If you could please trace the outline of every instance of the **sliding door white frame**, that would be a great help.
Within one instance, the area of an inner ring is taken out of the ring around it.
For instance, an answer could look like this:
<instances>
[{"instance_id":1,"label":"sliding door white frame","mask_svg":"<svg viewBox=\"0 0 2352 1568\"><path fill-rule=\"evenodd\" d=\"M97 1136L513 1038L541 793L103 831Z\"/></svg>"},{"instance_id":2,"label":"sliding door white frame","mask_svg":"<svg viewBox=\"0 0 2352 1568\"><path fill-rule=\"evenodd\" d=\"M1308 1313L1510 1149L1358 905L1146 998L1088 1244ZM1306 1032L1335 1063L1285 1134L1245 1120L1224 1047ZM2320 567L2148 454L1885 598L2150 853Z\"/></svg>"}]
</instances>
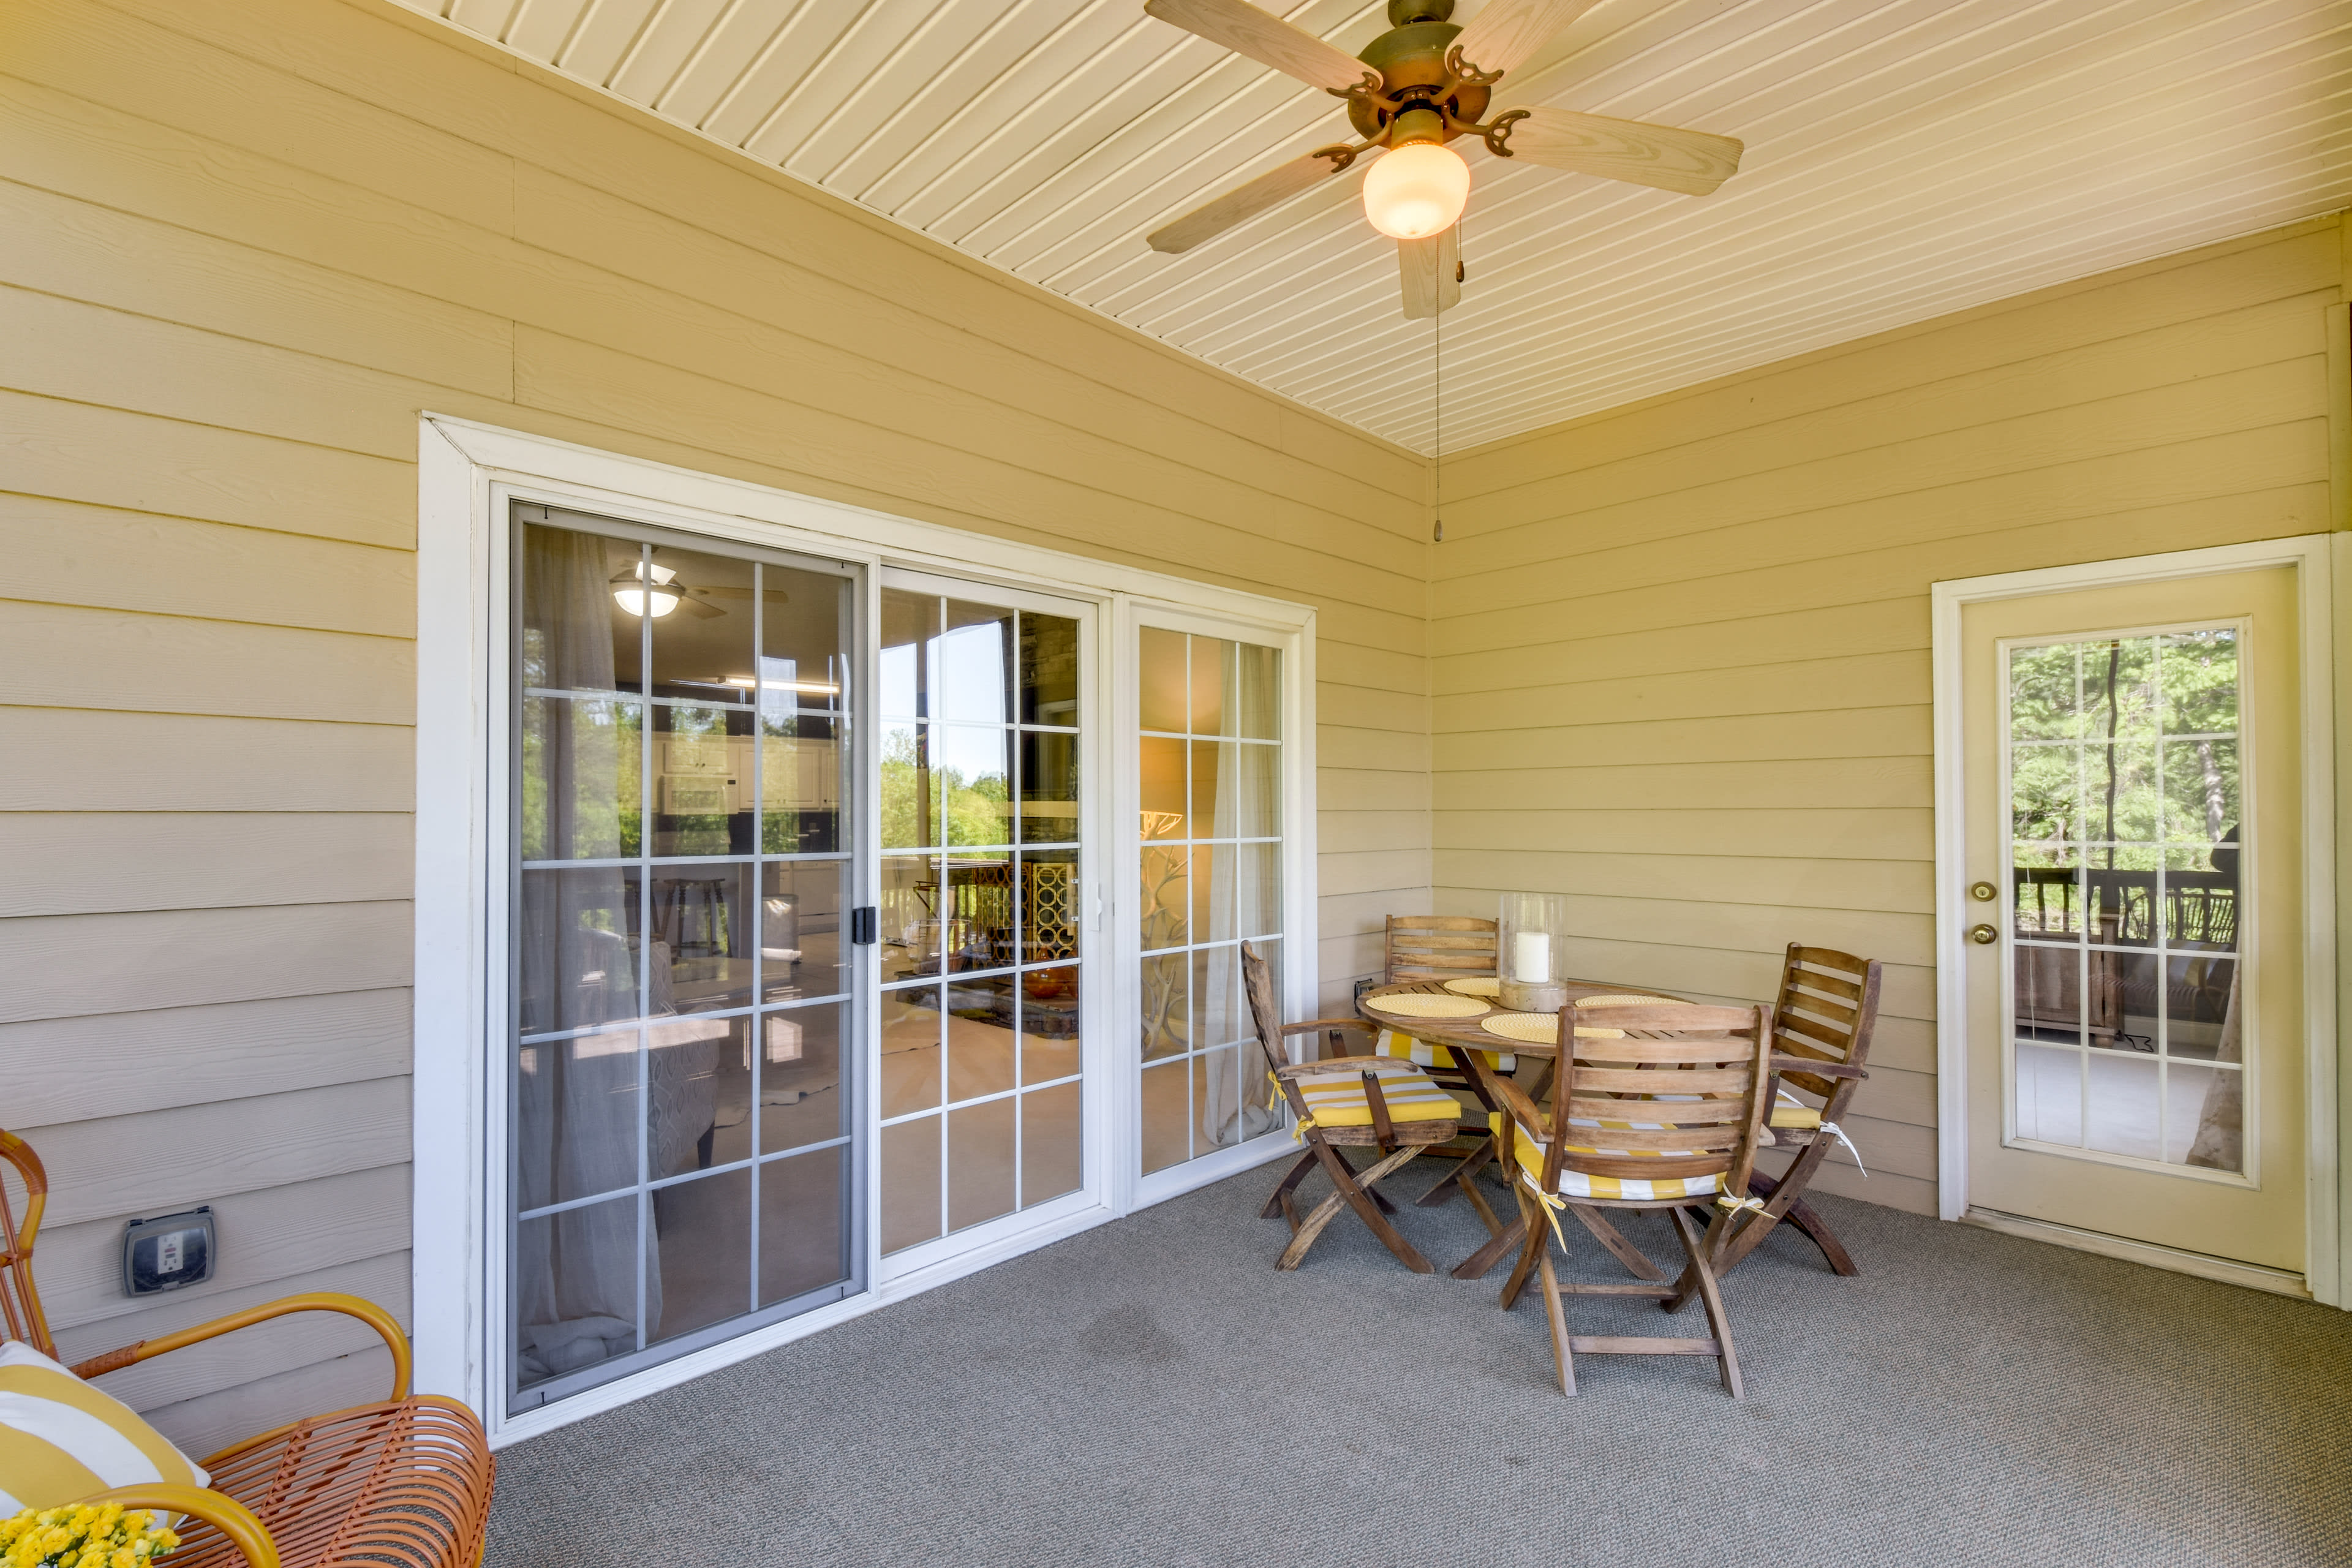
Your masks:
<instances>
[{"instance_id":1,"label":"sliding door white frame","mask_svg":"<svg viewBox=\"0 0 2352 1568\"><path fill-rule=\"evenodd\" d=\"M491 723L505 665L504 544L507 500L519 499L865 567L869 615L883 567L900 567L1095 604L1097 704L1109 724L1093 749L1099 768L1134 734L1133 656L1138 616L1186 617L1202 630L1285 648L1286 935L1295 953L1314 954L1314 611L1304 605L429 413L419 421L419 482L412 1326L417 1389L460 1398L482 1415L499 1446L628 1402L1036 1247L1282 1152L1287 1142L1269 1137L1182 1166L1183 1180L1136 1180L1134 872L1129 834L1097 831L1094 889L1113 942L1109 994L1089 1015L1097 1038L1087 1059L1098 1125L1111 1133L1088 1155L1091 1201L1060 1204L919 1267L882 1267L874 1212L876 1141L866 1126L866 1290L510 1418L503 1410L503 1216L490 1206L504 1195L489 1167L505 1151L489 1135L493 1073L504 1071L503 1000L492 955L505 941L503 779L509 737ZM1286 1005L1296 1016L1313 1005L1317 986L1312 962L1286 964ZM1132 768L1112 768L1111 821L1134 823ZM872 769L862 770L864 821L877 820ZM865 1065L870 1085L877 1047L868 1023ZM875 676L872 647L861 651L869 690Z\"/></svg>"}]
</instances>

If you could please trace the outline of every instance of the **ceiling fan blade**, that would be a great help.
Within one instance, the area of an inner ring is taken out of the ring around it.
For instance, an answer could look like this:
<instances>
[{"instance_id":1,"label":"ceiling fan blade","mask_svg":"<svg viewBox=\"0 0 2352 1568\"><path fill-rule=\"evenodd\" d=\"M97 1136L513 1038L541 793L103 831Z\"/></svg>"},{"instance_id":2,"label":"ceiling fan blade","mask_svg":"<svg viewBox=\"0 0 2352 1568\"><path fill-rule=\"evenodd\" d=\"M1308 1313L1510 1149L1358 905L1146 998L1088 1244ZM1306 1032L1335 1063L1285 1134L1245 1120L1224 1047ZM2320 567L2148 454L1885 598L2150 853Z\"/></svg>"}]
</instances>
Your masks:
<instances>
[{"instance_id":1,"label":"ceiling fan blade","mask_svg":"<svg viewBox=\"0 0 2352 1568\"><path fill-rule=\"evenodd\" d=\"M684 596L684 606L692 614L700 618L713 618L725 616L728 612L724 608L707 602L699 589L687 593Z\"/></svg>"},{"instance_id":2,"label":"ceiling fan blade","mask_svg":"<svg viewBox=\"0 0 2352 1568\"><path fill-rule=\"evenodd\" d=\"M1459 279L1458 226L1450 226L1439 235L1418 240L1400 240L1398 246L1403 310L1406 319L1429 319L1458 303L1462 293Z\"/></svg>"},{"instance_id":3,"label":"ceiling fan blade","mask_svg":"<svg viewBox=\"0 0 2352 1568\"><path fill-rule=\"evenodd\" d=\"M1736 139L1705 132L1538 106L1509 128L1506 144L1511 155L1540 165L1696 195L1708 195L1738 169L1745 144Z\"/></svg>"},{"instance_id":4,"label":"ceiling fan blade","mask_svg":"<svg viewBox=\"0 0 2352 1568\"><path fill-rule=\"evenodd\" d=\"M1488 0L1488 4L1468 23L1455 41L1464 61L1487 73L1507 72L1520 66L1551 38L1595 4L1597 0Z\"/></svg>"},{"instance_id":5,"label":"ceiling fan blade","mask_svg":"<svg viewBox=\"0 0 2352 1568\"><path fill-rule=\"evenodd\" d=\"M1341 49L1244 0L1145 0L1144 10L1150 15L1317 87L1345 93L1377 74Z\"/></svg>"},{"instance_id":6,"label":"ceiling fan blade","mask_svg":"<svg viewBox=\"0 0 2352 1568\"><path fill-rule=\"evenodd\" d=\"M1178 254L1289 200L1339 173L1331 160L1310 154L1292 160L1217 197L1149 235L1150 247L1166 254ZM1367 159L1360 155L1349 167L1360 170Z\"/></svg>"}]
</instances>

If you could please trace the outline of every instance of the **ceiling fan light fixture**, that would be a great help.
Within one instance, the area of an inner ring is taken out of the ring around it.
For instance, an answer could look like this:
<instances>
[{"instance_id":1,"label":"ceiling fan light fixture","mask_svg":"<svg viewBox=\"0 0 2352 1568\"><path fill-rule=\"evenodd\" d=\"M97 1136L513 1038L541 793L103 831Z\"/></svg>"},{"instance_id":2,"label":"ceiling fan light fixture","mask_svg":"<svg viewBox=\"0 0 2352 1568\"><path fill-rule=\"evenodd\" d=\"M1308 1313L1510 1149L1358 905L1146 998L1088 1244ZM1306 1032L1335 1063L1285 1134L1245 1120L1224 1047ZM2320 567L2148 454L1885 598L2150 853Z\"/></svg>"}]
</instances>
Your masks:
<instances>
[{"instance_id":1,"label":"ceiling fan light fixture","mask_svg":"<svg viewBox=\"0 0 2352 1568\"><path fill-rule=\"evenodd\" d=\"M1460 156L1438 142L1425 142L1399 146L1374 162L1365 179L1362 195L1367 218L1379 232L1396 239L1422 239L1442 233L1459 219L1466 205L1471 181L1469 169Z\"/></svg>"},{"instance_id":2,"label":"ceiling fan light fixture","mask_svg":"<svg viewBox=\"0 0 2352 1568\"><path fill-rule=\"evenodd\" d=\"M610 583L613 596L625 613L641 618L649 614L657 619L673 612L684 598L683 584L677 583L676 571L656 564L649 569L642 562L615 574Z\"/></svg>"}]
</instances>

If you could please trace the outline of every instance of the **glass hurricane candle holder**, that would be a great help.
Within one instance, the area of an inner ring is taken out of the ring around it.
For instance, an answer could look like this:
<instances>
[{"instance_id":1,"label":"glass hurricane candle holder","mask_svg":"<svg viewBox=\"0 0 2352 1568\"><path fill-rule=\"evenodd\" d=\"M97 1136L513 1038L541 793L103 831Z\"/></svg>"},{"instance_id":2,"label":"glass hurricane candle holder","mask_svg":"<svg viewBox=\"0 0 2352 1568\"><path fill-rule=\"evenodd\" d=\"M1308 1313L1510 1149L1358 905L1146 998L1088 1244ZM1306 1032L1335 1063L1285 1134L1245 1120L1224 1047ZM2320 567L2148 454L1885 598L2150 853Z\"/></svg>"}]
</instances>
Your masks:
<instances>
[{"instance_id":1,"label":"glass hurricane candle holder","mask_svg":"<svg viewBox=\"0 0 2352 1568\"><path fill-rule=\"evenodd\" d=\"M1497 957L1499 1000L1507 1009L1529 1012L1552 1012L1565 1005L1567 999L1564 970L1567 900L1560 895L1515 892L1502 894L1498 914Z\"/></svg>"}]
</instances>

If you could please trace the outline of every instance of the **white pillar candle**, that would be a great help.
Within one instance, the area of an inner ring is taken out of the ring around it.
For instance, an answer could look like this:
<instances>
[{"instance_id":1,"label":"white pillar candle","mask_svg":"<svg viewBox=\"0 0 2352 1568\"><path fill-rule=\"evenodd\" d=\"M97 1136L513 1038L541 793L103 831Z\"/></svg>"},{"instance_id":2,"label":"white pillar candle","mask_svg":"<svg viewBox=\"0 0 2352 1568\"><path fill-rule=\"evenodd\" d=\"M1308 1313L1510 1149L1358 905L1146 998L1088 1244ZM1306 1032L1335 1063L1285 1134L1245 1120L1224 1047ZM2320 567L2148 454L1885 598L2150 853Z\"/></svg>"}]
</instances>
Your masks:
<instances>
[{"instance_id":1,"label":"white pillar candle","mask_svg":"<svg viewBox=\"0 0 2352 1568\"><path fill-rule=\"evenodd\" d=\"M1549 984L1551 980L1550 940L1548 933L1539 931L1520 931L1514 933L1512 963L1514 979L1524 984Z\"/></svg>"}]
</instances>

